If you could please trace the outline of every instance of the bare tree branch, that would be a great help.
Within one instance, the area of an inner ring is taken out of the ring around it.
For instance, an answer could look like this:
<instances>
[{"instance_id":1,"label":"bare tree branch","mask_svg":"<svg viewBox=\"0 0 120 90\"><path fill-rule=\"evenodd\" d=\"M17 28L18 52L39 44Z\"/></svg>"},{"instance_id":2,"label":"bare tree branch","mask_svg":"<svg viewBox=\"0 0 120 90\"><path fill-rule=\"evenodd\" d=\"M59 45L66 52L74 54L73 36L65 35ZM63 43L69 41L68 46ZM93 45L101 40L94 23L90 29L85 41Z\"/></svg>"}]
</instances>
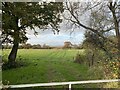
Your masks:
<instances>
[{"instance_id":1,"label":"bare tree branch","mask_svg":"<svg viewBox=\"0 0 120 90\"><path fill-rule=\"evenodd\" d=\"M116 43L110 39L106 37L103 36L99 31L95 29L90 27L83 24L79 21L78 17L76 17L71 3L69 1L69 6L68 3L66 1L66 10L68 10L71 15L74 19L75 20L71 19L66 19L69 20L75 24L77 24L77 25L82 27L95 33L99 36L106 40L107 40L116 45ZM110 28L106 30L102 30L105 31L109 31L113 29L114 28Z\"/></svg>"}]
</instances>

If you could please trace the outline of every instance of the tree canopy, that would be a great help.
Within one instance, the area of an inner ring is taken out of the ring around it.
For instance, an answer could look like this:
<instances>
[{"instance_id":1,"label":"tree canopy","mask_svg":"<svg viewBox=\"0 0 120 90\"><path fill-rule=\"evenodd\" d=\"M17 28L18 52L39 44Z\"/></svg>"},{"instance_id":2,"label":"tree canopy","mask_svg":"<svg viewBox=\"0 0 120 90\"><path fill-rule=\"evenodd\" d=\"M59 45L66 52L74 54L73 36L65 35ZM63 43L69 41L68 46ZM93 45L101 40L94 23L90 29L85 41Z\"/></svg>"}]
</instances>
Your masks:
<instances>
[{"instance_id":1,"label":"tree canopy","mask_svg":"<svg viewBox=\"0 0 120 90\"><path fill-rule=\"evenodd\" d=\"M93 1L89 2L66 2L65 7L65 9L68 13L68 15L64 15L65 19L69 22L70 22L71 26L73 26L73 28L76 28L76 27L81 29L81 27L85 29L87 31L84 43L86 42L94 48L96 48L95 46L100 49L104 50L109 56L113 58L113 55L110 53L115 50L114 59L115 57L119 64L120 62L120 1L118 0L107 0L109 1L102 2L98 1L100 2ZM106 34L110 32L110 30L113 34L113 36L112 38ZM82 18L84 15L85 19L83 20L81 20L81 16ZM119 78L120 76L120 72L118 72ZM120 65L118 68L120 69ZM74 31L76 29L72 30ZM86 20L86 24L85 22ZM111 58L110 60L112 60Z\"/></svg>"},{"instance_id":2,"label":"tree canopy","mask_svg":"<svg viewBox=\"0 0 120 90\"><path fill-rule=\"evenodd\" d=\"M54 30L58 30L57 28L60 22L61 22L60 15L60 14L63 10L62 2L61 4L60 2L54 3L47 3L43 2L45 3L31 2L33 3L29 2L12 2L14 3L7 2L3 2L2 5L2 32L3 36L5 36L7 41L7 37L9 37L14 38L15 36L15 32L16 30L19 34L19 40L20 42L25 40L27 39L26 34L26 28L28 28L28 27L33 30L35 30L35 27L39 27L40 29L47 28L48 25L52 25L50 26L54 27ZM38 32L34 31L35 34Z\"/></svg>"},{"instance_id":3,"label":"tree canopy","mask_svg":"<svg viewBox=\"0 0 120 90\"><path fill-rule=\"evenodd\" d=\"M49 2L51 3L43 2L2 2L2 36L3 38L2 42L8 42L13 43L13 46L8 58L8 64L11 66L15 66L15 61L19 44L19 43L24 42L28 39L26 36L26 28L30 28L30 30L34 30L34 34L38 34L37 33L35 29L37 26L40 29L45 29L49 27L52 27L53 31L55 31L59 32L58 28L60 22L61 24L62 20L60 16L63 11L63 3L61 2Z\"/></svg>"}]
</instances>

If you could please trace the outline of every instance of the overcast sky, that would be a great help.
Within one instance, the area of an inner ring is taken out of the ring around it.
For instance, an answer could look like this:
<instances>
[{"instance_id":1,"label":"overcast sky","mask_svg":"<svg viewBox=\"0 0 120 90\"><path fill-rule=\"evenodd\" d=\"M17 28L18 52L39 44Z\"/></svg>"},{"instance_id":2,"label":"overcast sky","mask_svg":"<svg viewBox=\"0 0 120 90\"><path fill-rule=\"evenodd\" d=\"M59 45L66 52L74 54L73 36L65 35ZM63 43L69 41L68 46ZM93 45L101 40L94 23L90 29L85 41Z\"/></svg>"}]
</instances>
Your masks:
<instances>
[{"instance_id":1,"label":"overcast sky","mask_svg":"<svg viewBox=\"0 0 120 90\"><path fill-rule=\"evenodd\" d=\"M73 28L66 25L67 24L62 23L61 25L60 23L60 30L59 34L56 33L55 35L51 29L44 30L44 31L39 29L39 28L34 29L38 32L38 35L35 36L33 33L34 33L32 30L28 29L27 37L29 38L27 42L27 43L34 44L39 44L41 45L46 44L52 46L63 46L65 41L69 41L73 44L77 44L77 45L82 43L84 39L84 35L85 29L81 27L82 28L77 28L73 31L75 32L72 32Z\"/></svg>"},{"instance_id":2,"label":"overcast sky","mask_svg":"<svg viewBox=\"0 0 120 90\"><path fill-rule=\"evenodd\" d=\"M73 27L71 27L68 23L67 25L65 24L66 22L63 18L63 23L60 24L60 32L59 34L55 34L55 36L52 31L53 30L48 29L48 30L43 31L38 28L36 28L36 31L38 31L38 35L36 37L31 30L28 30L27 37L29 38L27 42L28 43L35 44L39 44L41 45L46 44L52 46L63 46L63 45L65 41L69 41L73 44L80 44L82 43L84 39L84 35L85 29L81 28L83 27L79 28L76 28L72 34L71 34ZM81 20L83 24L89 23L88 22L89 17L88 12L87 14L81 15L79 19ZM66 12L65 11L64 15L68 16L68 13Z\"/></svg>"},{"instance_id":3,"label":"overcast sky","mask_svg":"<svg viewBox=\"0 0 120 90\"><path fill-rule=\"evenodd\" d=\"M35 29L38 31L38 35L35 36L32 31L29 30L28 34L27 32L27 37L29 38L27 42L27 43L36 44L40 44L41 45L46 44L52 46L63 46L63 45L65 41L69 41L73 44L78 44L82 43L82 42L84 39L84 30L78 29L76 29L71 35L71 31L69 30L66 31L66 30L61 29L60 33L58 34L52 34L54 33L50 30L47 30L43 31L37 28Z\"/></svg>"}]
</instances>

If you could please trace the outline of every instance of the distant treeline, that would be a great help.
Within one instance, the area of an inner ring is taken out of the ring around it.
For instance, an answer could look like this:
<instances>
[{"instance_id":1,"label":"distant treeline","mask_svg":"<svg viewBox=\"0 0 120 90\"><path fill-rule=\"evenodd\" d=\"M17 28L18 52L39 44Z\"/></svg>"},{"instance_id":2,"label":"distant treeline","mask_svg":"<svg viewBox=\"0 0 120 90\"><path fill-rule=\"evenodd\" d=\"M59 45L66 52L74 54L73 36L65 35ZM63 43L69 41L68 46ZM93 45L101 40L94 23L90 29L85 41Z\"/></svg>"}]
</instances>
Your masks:
<instances>
[{"instance_id":1,"label":"distant treeline","mask_svg":"<svg viewBox=\"0 0 120 90\"><path fill-rule=\"evenodd\" d=\"M20 46L19 44L19 49L51 49L51 47L45 44L42 46L39 44L32 45L30 44L21 44ZM12 47L12 45L2 45L2 48L5 49L11 49Z\"/></svg>"},{"instance_id":2,"label":"distant treeline","mask_svg":"<svg viewBox=\"0 0 120 90\"><path fill-rule=\"evenodd\" d=\"M67 45L69 46L65 45L64 45L60 47L55 47L44 44L45 45L35 44L34 45L28 44L21 44L20 46L19 44L19 49L72 49L70 48L77 49L81 49L83 47L75 45L73 46ZM11 49L12 47L12 45L4 44L6 45L2 45L2 49Z\"/></svg>"}]
</instances>

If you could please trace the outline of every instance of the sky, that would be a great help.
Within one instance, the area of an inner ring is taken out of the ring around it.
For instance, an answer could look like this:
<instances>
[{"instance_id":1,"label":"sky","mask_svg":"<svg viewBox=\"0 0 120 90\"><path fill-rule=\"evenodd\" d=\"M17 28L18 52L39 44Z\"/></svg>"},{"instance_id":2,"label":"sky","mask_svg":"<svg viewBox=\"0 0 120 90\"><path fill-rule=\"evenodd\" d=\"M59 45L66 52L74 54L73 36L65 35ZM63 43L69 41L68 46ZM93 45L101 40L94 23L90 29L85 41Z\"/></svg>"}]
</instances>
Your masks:
<instances>
[{"instance_id":1,"label":"sky","mask_svg":"<svg viewBox=\"0 0 120 90\"><path fill-rule=\"evenodd\" d=\"M33 33L33 31L28 29L27 37L29 38L27 42L27 43L34 44L39 44L41 45L46 44L52 46L63 46L65 41L69 41L73 44L77 44L77 45L82 43L84 39L84 35L85 29L81 27L80 28L76 28L73 33L72 30L74 28L69 25L71 24L66 24L67 21L63 19L63 21L60 25L60 30L59 34L53 34L52 30L50 29L45 30L43 31L38 28L34 29L38 32L38 35L35 36ZM83 15L81 14L79 18L82 22L84 24L86 24L87 20L88 22L89 17L88 13ZM68 12L65 12L64 15L67 15L65 16L69 17ZM71 33L72 31L72 35Z\"/></svg>"},{"instance_id":2,"label":"sky","mask_svg":"<svg viewBox=\"0 0 120 90\"><path fill-rule=\"evenodd\" d=\"M78 30L80 31L77 30L72 33L73 34L69 33L72 32L70 30L66 31L61 30L59 34L52 34L54 33L50 30L47 30L43 31L37 28L36 31L38 31L38 35L34 35L32 30L31 32L30 30L27 34L28 39L29 38L27 42L27 43L34 44L38 44L43 45L44 44L52 46L63 46L65 41L69 41L73 44L77 44L77 45L82 43L84 39L84 31L80 30L82 31Z\"/></svg>"}]
</instances>

